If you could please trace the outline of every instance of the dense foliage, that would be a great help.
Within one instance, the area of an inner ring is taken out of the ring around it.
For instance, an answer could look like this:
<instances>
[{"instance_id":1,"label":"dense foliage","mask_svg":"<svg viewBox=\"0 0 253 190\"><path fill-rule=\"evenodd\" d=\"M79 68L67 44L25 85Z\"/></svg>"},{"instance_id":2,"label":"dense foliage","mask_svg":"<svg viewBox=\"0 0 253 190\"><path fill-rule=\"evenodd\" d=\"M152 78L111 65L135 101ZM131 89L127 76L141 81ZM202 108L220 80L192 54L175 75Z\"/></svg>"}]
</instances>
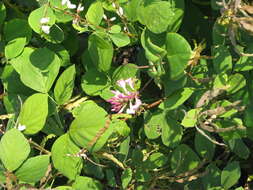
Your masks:
<instances>
[{"instance_id":1,"label":"dense foliage","mask_svg":"<svg viewBox=\"0 0 253 190\"><path fill-rule=\"evenodd\" d=\"M253 112L253 7L248 1L236 0L90 0L1 0L0 5L0 74L1 82L0 103L0 189L15 190L39 189L74 190L117 190L121 189L134 190L204 190L251 189L250 185L253 174L252 168Z\"/></svg>"}]
</instances>

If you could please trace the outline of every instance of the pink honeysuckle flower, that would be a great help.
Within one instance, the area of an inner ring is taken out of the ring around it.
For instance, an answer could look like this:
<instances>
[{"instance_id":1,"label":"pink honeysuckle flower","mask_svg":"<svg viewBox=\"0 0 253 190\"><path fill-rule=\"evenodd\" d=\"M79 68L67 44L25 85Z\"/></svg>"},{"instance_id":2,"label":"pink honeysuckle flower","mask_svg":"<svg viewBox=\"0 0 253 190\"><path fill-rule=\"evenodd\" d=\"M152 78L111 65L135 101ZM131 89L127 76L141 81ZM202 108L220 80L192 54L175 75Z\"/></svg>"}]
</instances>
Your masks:
<instances>
[{"instance_id":1,"label":"pink honeysuckle flower","mask_svg":"<svg viewBox=\"0 0 253 190\"><path fill-rule=\"evenodd\" d=\"M117 85L122 88L124 92L122 92L118 90L114 90L110 91L115 95L113 97L106 101L109 102L111 105L111 111L119 113L127 112L125 113L129 114L135 114L138 110L142 104L141 100L139 99L139 95L137 91L129 91L127 90L126 86L129 85L132 90L134 90L134 80L130 78L129 79L117 81Z\"/></svg>"}]
</instances>

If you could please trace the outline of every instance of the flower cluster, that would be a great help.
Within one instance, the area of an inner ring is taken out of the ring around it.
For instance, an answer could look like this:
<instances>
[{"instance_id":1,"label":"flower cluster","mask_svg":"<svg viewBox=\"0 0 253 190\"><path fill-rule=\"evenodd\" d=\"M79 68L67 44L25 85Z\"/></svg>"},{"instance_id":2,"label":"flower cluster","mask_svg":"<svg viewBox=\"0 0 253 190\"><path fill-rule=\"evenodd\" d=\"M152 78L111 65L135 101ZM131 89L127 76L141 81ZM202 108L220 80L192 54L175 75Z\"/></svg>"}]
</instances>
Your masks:
<instances>
[{"instance_id":1,"label":"flower cluster","mask_svg":"<svg viewBox=\"0 0 253 190\"><path fill-rule=\"evenodd\" d=\"M76 9L77 8L77 12L80 12L84 10L84 8L80 3L77 7L75 4L72 4L70 0L62 0L62 5L65 5L66 3L67 7L67 8L72 9Z\"/></svg>"},{"instance_id":2,"label":"flower cluster","mask_svg":"<svg viewBox=\"0 0 253 190\"><path fill-rule=\"evenodd\" d=\"M142 104L141 100L139 98L139 93L134 88L134 80L131 78L129 78L129 79L117 81L117 85L123 89L123 92L122 92L118 90L112 90L112 92L114 95L113 97L108 100L106 101L110 103L111 103L113 112L121 113L125 112L128 114L135 114L138 110ZM127 89L131 89L130 91Z\"/></svg>"},{"instance_id":3,"label":"flower cluster","mask_svg":"<svg viewBox=\"0 0 253 190\"><path fill-rule=\"evenodd\" d=\"M50 32L50 26L48 25L50 18L48 17L44 17L40 19L41 29L44 33L49 34Z\"/></svg>"}]
</instances>

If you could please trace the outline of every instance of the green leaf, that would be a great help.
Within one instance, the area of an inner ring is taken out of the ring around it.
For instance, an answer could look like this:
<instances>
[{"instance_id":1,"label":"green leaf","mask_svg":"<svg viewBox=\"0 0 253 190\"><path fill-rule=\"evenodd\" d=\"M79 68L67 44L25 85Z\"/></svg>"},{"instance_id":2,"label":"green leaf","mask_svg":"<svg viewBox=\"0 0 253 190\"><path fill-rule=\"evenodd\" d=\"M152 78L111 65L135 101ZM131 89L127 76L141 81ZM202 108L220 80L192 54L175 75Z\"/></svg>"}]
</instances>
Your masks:
<instances>
[{"instance_id":1,"label":"green leaf","mask_svg":"<svg viewBox=\"0 0 253 190\"><path fill-rule=\"evenodd\" d=\"M1 27L1 26L3 23L5 19L6 15L6 9L4 4L2 3L4 2L0 2L0 29Z\"/></svg>"},{"instance_id":2,"label":"green leaf","mask_svg":"<svg viewBox=\"0 0 253 190\"><path fill-rule=\"evenodd\" d=\"M103 189L101 183L99 181L95 180L92 178L88 177L78 176L72 186L74 189L79 190L86 190L84 189L91 190L101 190Z\"/></svg>"},{"instance_id":3,"label":"green leaf","mask_svg":"<svg viewBox=\"0 0 253 190\"><path fill-rule=\"evenodd\" d=\"M25 161L28 156L30 152L30 146L27 140L21 132L16 129L11 129L5 133L1 139L0 144L0 158L6 169L10 171L14 171L16 169Z\"/></svg>"},{"instance_id":4,"label":"green leaf","mask_svg":"<svg viewBox=\"0 0 253 190\"><path fill-rule=\"evenodd\" d=\"M192 109L188 111L185 115L181 123L181 125L182 125L187 128L188 127L194 127L197 122L197 116L200 110L198 109Z\"/></svg>"},{"instance_id":5,"label":"green leaf","mask_svg":"<svg viewBox=\"0 0 253 190\"><path fill-rule=\"evenodd\" d=\"M168 116L165 119L164 117L164 122L165 122L163 126L162 127L162 136L161 134L163 144L169 147L173 148L177 146L180 142L183 134L183 130L181 126L176 120L172 119Z\"/></svg>"},{"instance_id":6,"label":"green leaf","mask_svg":"<svg viewBox=\"0 0 253 190\"><path fill-rule=\"evenodd\" d=\"M117 33L109 34L109 35L113 42L117 47L122 47L126 46L130 43L130 39L128 35L124 33L120 32L122 33Z\"/></svg>"},{"instance_id":7,"label":"green leaf","mask_svg":"<svg viewBox=\"0 0 253 190\"><path fill-rule=\"evenodd\" d=\"M72 180L73 180L77 177L76 176L80 174L82 167L82 159L83 158L74 156L74 155L78 153L80 149L71 141L68 134L63 134L65 135L60 136L54 143L51 150L52 154L52 160L55 168L58 170L65 176Z\"/></svg>"},{"instance_id":8,"label":"green leaf","mask_svg":"<svg viewBox=\"0 0 253 190\"><path fill-rule=\"evenodd\" d=\"M245 56L241 56L237 62L236 62L234 66L234 70L238 72L241 71L245 71L252 70L253 68L253 58L251 57Z\"/></svg>"},{"instance_id":9,"label":"green leaf","mask_svg":"<svg viewBox=\"0 0 253 190\"><path fill-rule=\"evenodd\" d=\"M54 189L56 190L74 190L72 187L68 186L59 186Z\"/></svg>"},{"instance_id":10,"label":"green leaf","mask_svg":"<svg viewBox=\"0 0 253 190\"><path fill-rule=\"evenodd\" d=\"M11 41L17 38L24 38L26 39L25 44L27 44L30 40L32 36L32 30L29 25L27 21L28 20L18 19L13 19L9 21L5 24L4 31L4 37L7 42Z\"/></svg>"},{"instance_id":11,"label":"green leaf","mask_svg":"<svg viewBox=\"0 0 253 190\"><path fill-rule=\"evenodd\" d=\"M212 54L214 57L213 62L214 68L216 72L216 73L220 74L221 73L228 72L232 70L232 57L229 52L227 47L222 45L218 46L214 46L212 49Z\"/></svg>"},{"instance_id":12,"label":"green leaf","mask_svg":"<svg viewBox=\"0 0 253 190\"><path fill-rule=\"evenodd\" d=\"M178 79L184 75L184 70L186 67L191 57L192 51L191 52L191 47L187 41L180 35L176 33L168 33L167 35L166 42L167 58L169 62L169 72L171 79L175 79L174 80Z\"/></svg>"},{"instance_id":13,"label":"green leaf","mask_svg":"<svg viewBox=\"0 0 253 190\"><path fill-rule=\"evenodd\" d=\"M61 66L65 67L69 65L70 65L70 57L69 52L64 48L65 47L59 44L55 44L49 43L47 44L47 48L48 48L52 51L56 53L57 55L61 60Z\"/></svg>"},{"instance_id":14,"label":"green leaf","mask_svg":"<svg viewBox=\"0 0 253 190\"><path fill-rule=\"evenodd\" d=\"M227 164L225 168L222 170L221 177L221 185L226 189L228 189L237 183L241 175L241 171L240 167L239 162L235 161L232 162Z\"/></svg>"},{"instance_id":15,"label":"green leaf","mask_svg":"<svg viewBox=\"0 0 253 190\"><path fill-rule=\"evenodd\" d=\"M29 18L28 16L28 21L31 28L37 33L41 34L43 33L41 29L41 25L40 20L43 18L48 17L49 19L49 23L48 21L47 25L52 26L55 24L56 18L53 11L48 5L44 5L37 9L36 9L30 13Z\"/></svg>"},{"instance_id":16,"label":"green leaf","mask_svg":"<svg viewBox=\"0 0 253 190\"><path fill-rule=\"evenodd\" d=\"M200 162L200 160L198 156L193 151L190 147L184 144L180 144L173 152L171 158L171 167L174 173L176 174L180 174L193 169L197 167Z\"/></svg>"},{"instance_id":17,"label":"green leaf","mask_svg":"<svg viewBox=\"0 0 253 190\"><path fill-rule=\"evenodd\" d=\"M17 38L10 41L8 43L5 47L5 55L7 59L11 59L16 57L21 54L25 46L26 42L26 38L22 37L18 38Z\"/></svg>"},{"instance_id":18,"label":"green leaf","mask_svg":"<svg viewBox=\"0 0 253 190\"><path fill-rule=\"evenodd\" d=\"M20 180L24 182L31 183L37 182L43 177L44 177L46 172L48 168L49 162L49 156L47 155L42 155L38 156L30 158L22 164L20 168L15 172L15 176Z\"/></svg>"},{"instance_id":19,"label":"green leaf","mask_svg":"<svg viewBox=\"0 0 253 190\"><path fill-rule=\"evenodd\" d=\"M56 44L57 44L61 43L64 39L64 33L63 31L58 25L54 24L50 29L50 33L48 35L44 35L45 39L50 42Z\"/></svg>"},{"instance_id":20,"label":"green leaf","mask_svg":"<svg viewBox=\"0 0 253 190\"><path fill-rule=\"evenodd\" d=\"M73 66L68 67L61 75L57 81L54 90L54 95L56 102L60 105L64 104L65 103L71 98L74 86L75 74L76 74L75 65L71 65Z\"/></svg>"},{"instance_id":21,"label":"green leaf","mask_svg":"<svg viewBox=\"0 0 253 190\"><path fill-rule=\"evenodd\" d=\"M88 70L82 78L82 81L81 86L84 92L89 95L94 96L100 95L105 88L109 85L108 82L107 78L105 74L96 70L95 68L92 68Z\"/></svg>"},{"instance_id":22,"label":"green leaf","mask_svg":"<svg viewBox=\"0 0 253 190\"><path fill-rule=\"evenodd\" d=\"M156 168L159 168L165 165L168 160L168 158L166 157L167 156L159 152L157 152L152 154L148 157L148 158L144 163L144 167L147 169L152 170Z\"/></svg>"},{"instance_id":23,"label":"green leaf","mask_svg":"<svg viewBox=\"0 0 253 190\"><path fill-rule=\"evenodd\" d=\"M206 169L208 172L208 174L202 177L202 182L205 190L206 189L211 189L213 187L217 187L221 186L220 178L221 172L219 168L212 162L212 163L207 166Z\"/></svg>"},{"instance_id":24,"label":"green leaf","mask_svg":"<svg viewBox=\"0 0 253 190\"><path fill-rule=\"evenodd\" d=\"M241 158L246 159L249 157L250 151L249 149L242 140L241 138L235 138L237 139L232 139L228 141L229 146L232 151L233 152Z\"/></svg>"},{"instance_id":25,"label":"green leaf","mask_svg":"<svg viewBox=\"0 0 253 190\"><path fill-rule=\"evenodd\" d=\"M25 62L18 66L18 69L14 66L18 73L20 68L20 77L22 82L27 86L37 91L45 93L49 91L54 82L54 81L58 74L60 66L60 60L56 54L50 50L46 48L40 48L33 51L29 50L31 49L23 50L26 52L23 52L21 60ZM19 62L17 61L17 63L21 63ZM19 60L19 58L16 59Z\"/></svg>"},{"instance_id":26,"label":"green leaf","mask_svg":"<svg viewBox=\"0 0 253 190\"><path fill-rule=\"evenodd\" d=\"M192 94L194 91L194 89L192 88L184 88L175 92L170 96L166 99L164 103L166 110L171 110L175 109L181 105L188 99L189 99Z\"/></svg>"},{"instance_id":27,"label":"green leaf","mask_svg":"<svg viewBox=\"0 0 253 190\"><path fill-rule=\"evenodd\" d=\"M151 3L145 3L147 4L146 6L144 1L143 4L143 5L139 7L138 14L138 20L139 20L141 24L146 25L149 30L157 34L160 33L165 32L173 20L174 13L172 7L171 9L171 4L170 2L162 1L155 1Z\"/></svg>"},{"instance_id":28,"label":"green leaf","mask_svg":"<svg viewBox=\"0 0 253 190\"><path fill-rule=\"evenodd\" d=\"M123 189L126 189L128 185L131 181L132 179L132 174L133 176L131 168L126 168L128 169L124 170L121 176L122 186Z\"/></svg>"},{"instance_id":29,"label":"green leaf","mask_svg":"<svg viewBox=\"0 0 253 190\"><path fill-rule=\"evenodd\" d=\"M157 34L155 35L151 32L145 28L142 33L141 36L141 43L143 47L145 50L145 54L146 58L152 62L157 63L155 62L161 61L166 54L167 53L165 49L163 49L164 45L165 37L163 34L157 35Z\"/></svg>"},{"instance_id":30,"label":"green leaf","mask_svg":"<svg viewBox=\"0 0 253 190\"><path fill-rule=\"evenodd\" d=\"M246 85L246 81L243 75L238 73L237 73L233 75L230 75L228 79L228 84L229 88L227 90L229 94L232 94L236 92L242 88Z\"/></svg>"},{"instance_id":31,"label":"green leaf","mask_svg":"<svg viewBox=\"0 0 253 190\"><path fill-rule=\"evenodd\" d=\"M48 113L48 95L46 94L36 93L38 94L33 94L33 95L27 98L21 109L19 117L19 124L25 126L24 134L34 134L38 132L44 127ZM39 107L38 105L39 102Z\"/></svg>"},{"instance_id":32,"label":"green leaf","mask_svg":"<svg viewBox=\"0 0 253 190\"><path fill-rule=\"evenodd\" d=\"M92 101L86 101L83 105L82 109L75 119L71 124L69 132L71 138L77 145L82 147L85 148L91 152L93 151L97 151L102 148L113 131L113 128L109 127L107 123L108 123L107 112L102 108Z\"/></svg>"},{"instance_id":33,"label":"green leaf","mask_svg":"<svg viewBox=\"0 0 253 190\"><path fill-rule=\"evenodd\" d=\"M108 72L110 69L113 56L113 47L110 41L98 35L94 34L93 34L89 36L88 43L88 50L92 60L94 64L95 64L99 71L106 72Z\"/></svg>"},{"instance_id":34,"label":"green leaf","mask_svg":"<svg viewBox=\"0 0 253 190\"><path fill-rule=\"evenodd\" d=\"M137 78L138 74L138 70L139 71L135 64L133 64L129 63L129 64L118 66L120 67L117 67L113 73L112 80L113 78L113 84L116 84L117 81L123 79L133 78Z\"/></svg>"},{"instance_id":35,"label":"green leaf","mask_svg":"<svg viewBox=\"0 0 253 190\"><path fill-rule=\"evenodd\" d=\"M157 112L152 113L148 111L145 113L144 118L144 131L147 137L147 138L151 139L155 139L159 137L161 134L161 130L166 123L164 120L164 116L162 111L161 110L155 111Z\"/></svg>"},{"instance_id":36,"label":"green leaf","mask_svg":"<svg viewBox=\"0 0 253 190\"><path fill-rule=\"evenodd\" d=\"M103 6L101 2L100 1L96 1L92 3L89 7L85 17L86 17L86 18L90 24L99 25L101 23L103 16L104 12L103 10Z\"/></svg>"},{"instance_id":37,"label":"green leaf","mask_svg":"<svg viewBox=\"0 0 253 190\"><path fill-rule=\"evenodd\" d=\"M200 133L196 133L195 136L194 142L195 148L197 152L200 156L209 160L213 160L212 159L214 155L215 149L215 144L214 144L209 140L201 134ZM209 137L210 135L210 134L206 132L205 132Z\"/></svg>"}]
</instances>

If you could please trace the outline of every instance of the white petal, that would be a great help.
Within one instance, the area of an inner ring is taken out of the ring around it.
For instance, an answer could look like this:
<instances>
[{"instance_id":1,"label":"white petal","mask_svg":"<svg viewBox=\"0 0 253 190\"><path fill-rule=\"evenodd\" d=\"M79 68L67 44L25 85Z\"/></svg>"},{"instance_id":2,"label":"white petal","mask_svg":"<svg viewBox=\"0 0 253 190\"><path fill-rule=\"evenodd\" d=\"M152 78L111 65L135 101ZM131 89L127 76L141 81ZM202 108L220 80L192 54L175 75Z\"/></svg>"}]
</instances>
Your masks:
<instances>
[{"instance_id":1,"label":"white petal","mask_svg":"<svg viewBox=\"0 0 253 190\"><path fill-rule=\"evenodd\" d=\"M19 124L18 126L18 130L21 131L25 130L26 128L26 126L24 125Z\"/></svg>"},{"instance_id":2,"label":"white petal","mask_svg":"<svg viewBox=\"0 0 253 190\"><path fill-rule=\"evenodd\" d=\"M81 4L80 2L77 9L77 12L80 12L84 10L84 8Z\"/></svg>"},{"instance_id":3,"label":"white petal","mask_svg":"<svg viewBox=\"0 0 253 190\"><path fill-rule=\"evenodd\" d=\"M115 21L116 19L116 17L113 17L109 20L111 21Z\"/></svg>"},{"instance_id":4,"label":"white petal","mask_svg":"<svg viewBox=\"0 0 253 190\"><path fill-rule=\"evenodd\" d=\"M42 25L41 28L44 33L49 34L50 32L50 26L46 25Z\"/></svg>"},{"instance_id":5,"label":"white petal","mask_svg":"<svg viewBox=\"0 0 253 190\"><path fill-rule=\"evenodd\" d=\"M69 0L67 3L67 7L70 9L75 9L76 7L76 5L71 3Z\"/></svg>"},{"instance_id":6,"label":"white petal","mask_svg":"<svg viewBox=\"0 0 253 190\"><path fill-rule=\"evenodd\" d=\"M116 5L113 1L112 5L115 9L116 7Z\"/></svg>"},{"instance_id":7,"label":"white petal","mask_svg":"<svg viewBox=\"0 0 253 190\"><path fill-rule=\"evenodd\" d=\"M118 80L117 83L119 87L123 88L124 91L127 92L126 85L126 81L122 79L120 80Z\"/></svg>"},{"instance_id":8,"label":"white petal","mask_svg":"<svg viewBox=\"0 0 253 190\"><path fill-rule=\"evenodd\" d=\"M40 19L40 23L43 24L47 24L49 22L50 18L48 17L44 17Z\"/></svg>"},{"instance_id":9,"label":"white petal","mask_svg":"<svg viewBox=\"0 0 253 190\"><path fill-rule=\"evenodd\" d=\"M68 1L69 0L62 0L62 5L65 5Z\"/></svg>"},{"instance_id":10,"label":"white petal","mask_svg":"<svg viewBox=\"0 0 253 190\"><path fill-rule=\"evenodd\" d=\"M118 12L118 14L122 16L124 13L123 8L121 7L119 7Z\"/></svg>"}]
</instances>

